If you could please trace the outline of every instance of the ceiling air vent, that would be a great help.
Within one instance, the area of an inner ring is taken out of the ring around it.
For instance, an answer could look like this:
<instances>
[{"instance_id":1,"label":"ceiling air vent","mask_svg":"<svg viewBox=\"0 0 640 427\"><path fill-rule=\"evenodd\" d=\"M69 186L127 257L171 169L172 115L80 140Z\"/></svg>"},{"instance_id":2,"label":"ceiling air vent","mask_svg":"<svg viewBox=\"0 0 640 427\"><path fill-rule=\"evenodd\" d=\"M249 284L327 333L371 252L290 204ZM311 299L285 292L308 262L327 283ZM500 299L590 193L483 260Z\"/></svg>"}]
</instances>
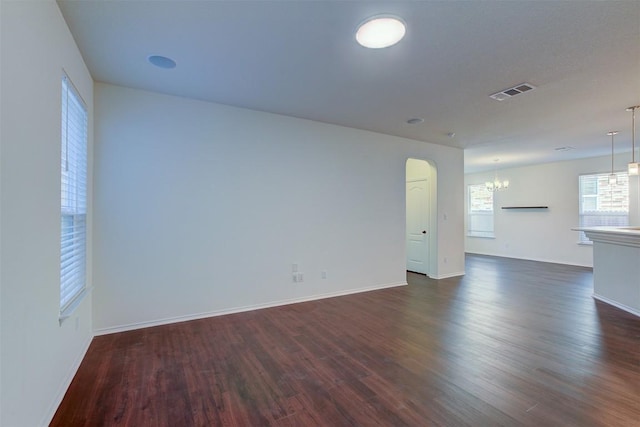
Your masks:
<instances>
[{"instance_id":1,"label":"ceiling air vent","mask_svg":"<svg viewBox=\"0 0 640 427\"><path fill-rule=\"evenodd\" d=\"M527 83L523 83L518 85L490 95L491 98L500 101L502 101L506 99L520 94L532 90L536 87Z\"/></svg>"}]
</instances>

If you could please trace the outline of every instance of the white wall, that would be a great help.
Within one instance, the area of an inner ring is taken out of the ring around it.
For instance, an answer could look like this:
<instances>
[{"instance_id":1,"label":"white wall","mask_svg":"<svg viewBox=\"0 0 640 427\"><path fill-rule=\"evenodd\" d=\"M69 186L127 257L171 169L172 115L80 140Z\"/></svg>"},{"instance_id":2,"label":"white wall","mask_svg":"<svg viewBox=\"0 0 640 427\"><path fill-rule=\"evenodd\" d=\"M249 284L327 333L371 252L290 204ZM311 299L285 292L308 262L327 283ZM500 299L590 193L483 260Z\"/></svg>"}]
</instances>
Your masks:
<instances>
[{"instance_id":1,"label":"white wall","mask_svg":"<svg viewBox=\"0 0 640 427\"><path fill-rule=\"evenodd\" d=\"M64 68L88 104L90 118L92 114L92 81L55 1L23 2L3 1L1 17L1 137L0 200L2 211L0 226L2 238L0 247L1 343L1 407L0 424L4 427L17 427L47 425L59 403L92 337L92 315L90 299L85 300L70 319L59 326L60 198L61 77Z\"/></svg>"},{"instance_id":2,"label":"white wall","mask_svg":"<svg viewBox=\"0 0 640 427\"><path fill-rule=\"evenodd\" d=\"M439 275L460 273L464 271L463 202L463 155L461 150L320 123L118 87L99 83L96 87L96 162L95 166L94 325L98 333L285 302L405 283L405 164L408 157L431 159L438 169L439 194L448 195L439 199ZM292 263L297 263L306 280L302 283L292 282ZM327 279L321 279L321 271L327 271Z\"/></svg>"},{"instance_id":3,"label":"white wall","mask_svg":"<svg viewBox=\"0 0 640 427\"><path fill-rule=\"evenodd\" d=\"M537 165L519 168L499 170L498 174L501 179L509 179L511 185L508 189L495 193L494 223L495 227L495 239L466 237L465 246L467 252L585 266L592 266L592 247L587 245L578 245L578 233L570 229L578 226L579 201L578 196L578 178L579 174L610 172L610 156L577 160ZM482 183L493 178L494 171L483 173L465 175L465 185ZM522 206L539 205L549 206L549 210L502 210L501 206ZM616 170L626 170L625 155L620 155L616 162ZM637 190L631 189L631 203L634 207L638 203Z\"/></svg>"}]
</instances>

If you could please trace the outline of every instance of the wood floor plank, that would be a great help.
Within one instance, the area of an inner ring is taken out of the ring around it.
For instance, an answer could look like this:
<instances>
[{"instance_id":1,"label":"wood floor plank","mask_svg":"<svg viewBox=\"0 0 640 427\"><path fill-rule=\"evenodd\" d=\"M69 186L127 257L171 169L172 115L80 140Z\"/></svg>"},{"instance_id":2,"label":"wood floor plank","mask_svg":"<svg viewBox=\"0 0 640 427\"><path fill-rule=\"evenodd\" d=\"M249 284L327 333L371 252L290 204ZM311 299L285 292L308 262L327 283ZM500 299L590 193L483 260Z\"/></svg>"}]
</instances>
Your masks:
<instances>
[{"instance_id":1,"label":"wood floor plank","mask_svg":"<svg viewBox=\"0 0 640 427\"><path fill-rule=\"evenodd\" d=\"M51 426L379 426L640 426L640 319L592 298L592 271L586 268L474 255L468 255L465 276L436 280L408 272L408 286L96 337L52 421Z\"/></svg>"}]
</instances>

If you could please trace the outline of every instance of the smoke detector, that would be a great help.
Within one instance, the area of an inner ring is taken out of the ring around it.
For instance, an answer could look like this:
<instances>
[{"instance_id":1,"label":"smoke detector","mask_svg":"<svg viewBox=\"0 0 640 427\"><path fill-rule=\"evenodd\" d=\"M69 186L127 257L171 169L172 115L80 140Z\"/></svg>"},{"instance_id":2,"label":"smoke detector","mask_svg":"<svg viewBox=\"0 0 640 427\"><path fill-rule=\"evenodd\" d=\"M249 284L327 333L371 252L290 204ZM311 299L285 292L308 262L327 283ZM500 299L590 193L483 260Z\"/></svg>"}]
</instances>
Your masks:
<instances>
[{"instance_id":1,"label":"smoke detector","mask_svg":"<svg viewBox=\"0 0 640 427\"><path fill-rule=\"evenodd\" d=\"M494 99L498 101L502 101L506 99L535 89L535 86L528 83L523 83L504 90L490 95L490 98Z\"/></svg>"}]
</instances>

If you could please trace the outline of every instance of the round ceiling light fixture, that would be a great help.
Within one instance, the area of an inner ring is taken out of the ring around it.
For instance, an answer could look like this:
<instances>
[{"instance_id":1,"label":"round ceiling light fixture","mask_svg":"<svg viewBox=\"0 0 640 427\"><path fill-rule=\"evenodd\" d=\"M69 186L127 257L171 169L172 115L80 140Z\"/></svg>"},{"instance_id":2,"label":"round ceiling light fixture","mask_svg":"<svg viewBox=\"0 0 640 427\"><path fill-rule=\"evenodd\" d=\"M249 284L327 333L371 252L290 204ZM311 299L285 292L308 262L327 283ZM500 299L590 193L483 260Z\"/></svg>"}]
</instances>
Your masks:
<instances>
[{"instance_id":1,"label":"round ceiling light fixture","mask_svg":"<svg viewBox=\"0 0 640 427\"><path fill-rule=\"evenodd\" d=\"M167 57L159 55L152 55L147 58L150 63L155 66L166 69L171 69L176 67L176 62L173 60Z\"/></svg>"},{"instance_id":2,"label":"round ceiling light fixture","mask_svg":"<svg viewBox=\"0 0 640 427\"><path fill-rule=\"evenodd\" d=\"M387 15L376 15L364 21L358 28L356 32L356 39L359 44L365 47L375 49L384 48L392 46L399 42L405 36L406 30L405 23L398 17Z\"/></svg>"}]
</instances>

